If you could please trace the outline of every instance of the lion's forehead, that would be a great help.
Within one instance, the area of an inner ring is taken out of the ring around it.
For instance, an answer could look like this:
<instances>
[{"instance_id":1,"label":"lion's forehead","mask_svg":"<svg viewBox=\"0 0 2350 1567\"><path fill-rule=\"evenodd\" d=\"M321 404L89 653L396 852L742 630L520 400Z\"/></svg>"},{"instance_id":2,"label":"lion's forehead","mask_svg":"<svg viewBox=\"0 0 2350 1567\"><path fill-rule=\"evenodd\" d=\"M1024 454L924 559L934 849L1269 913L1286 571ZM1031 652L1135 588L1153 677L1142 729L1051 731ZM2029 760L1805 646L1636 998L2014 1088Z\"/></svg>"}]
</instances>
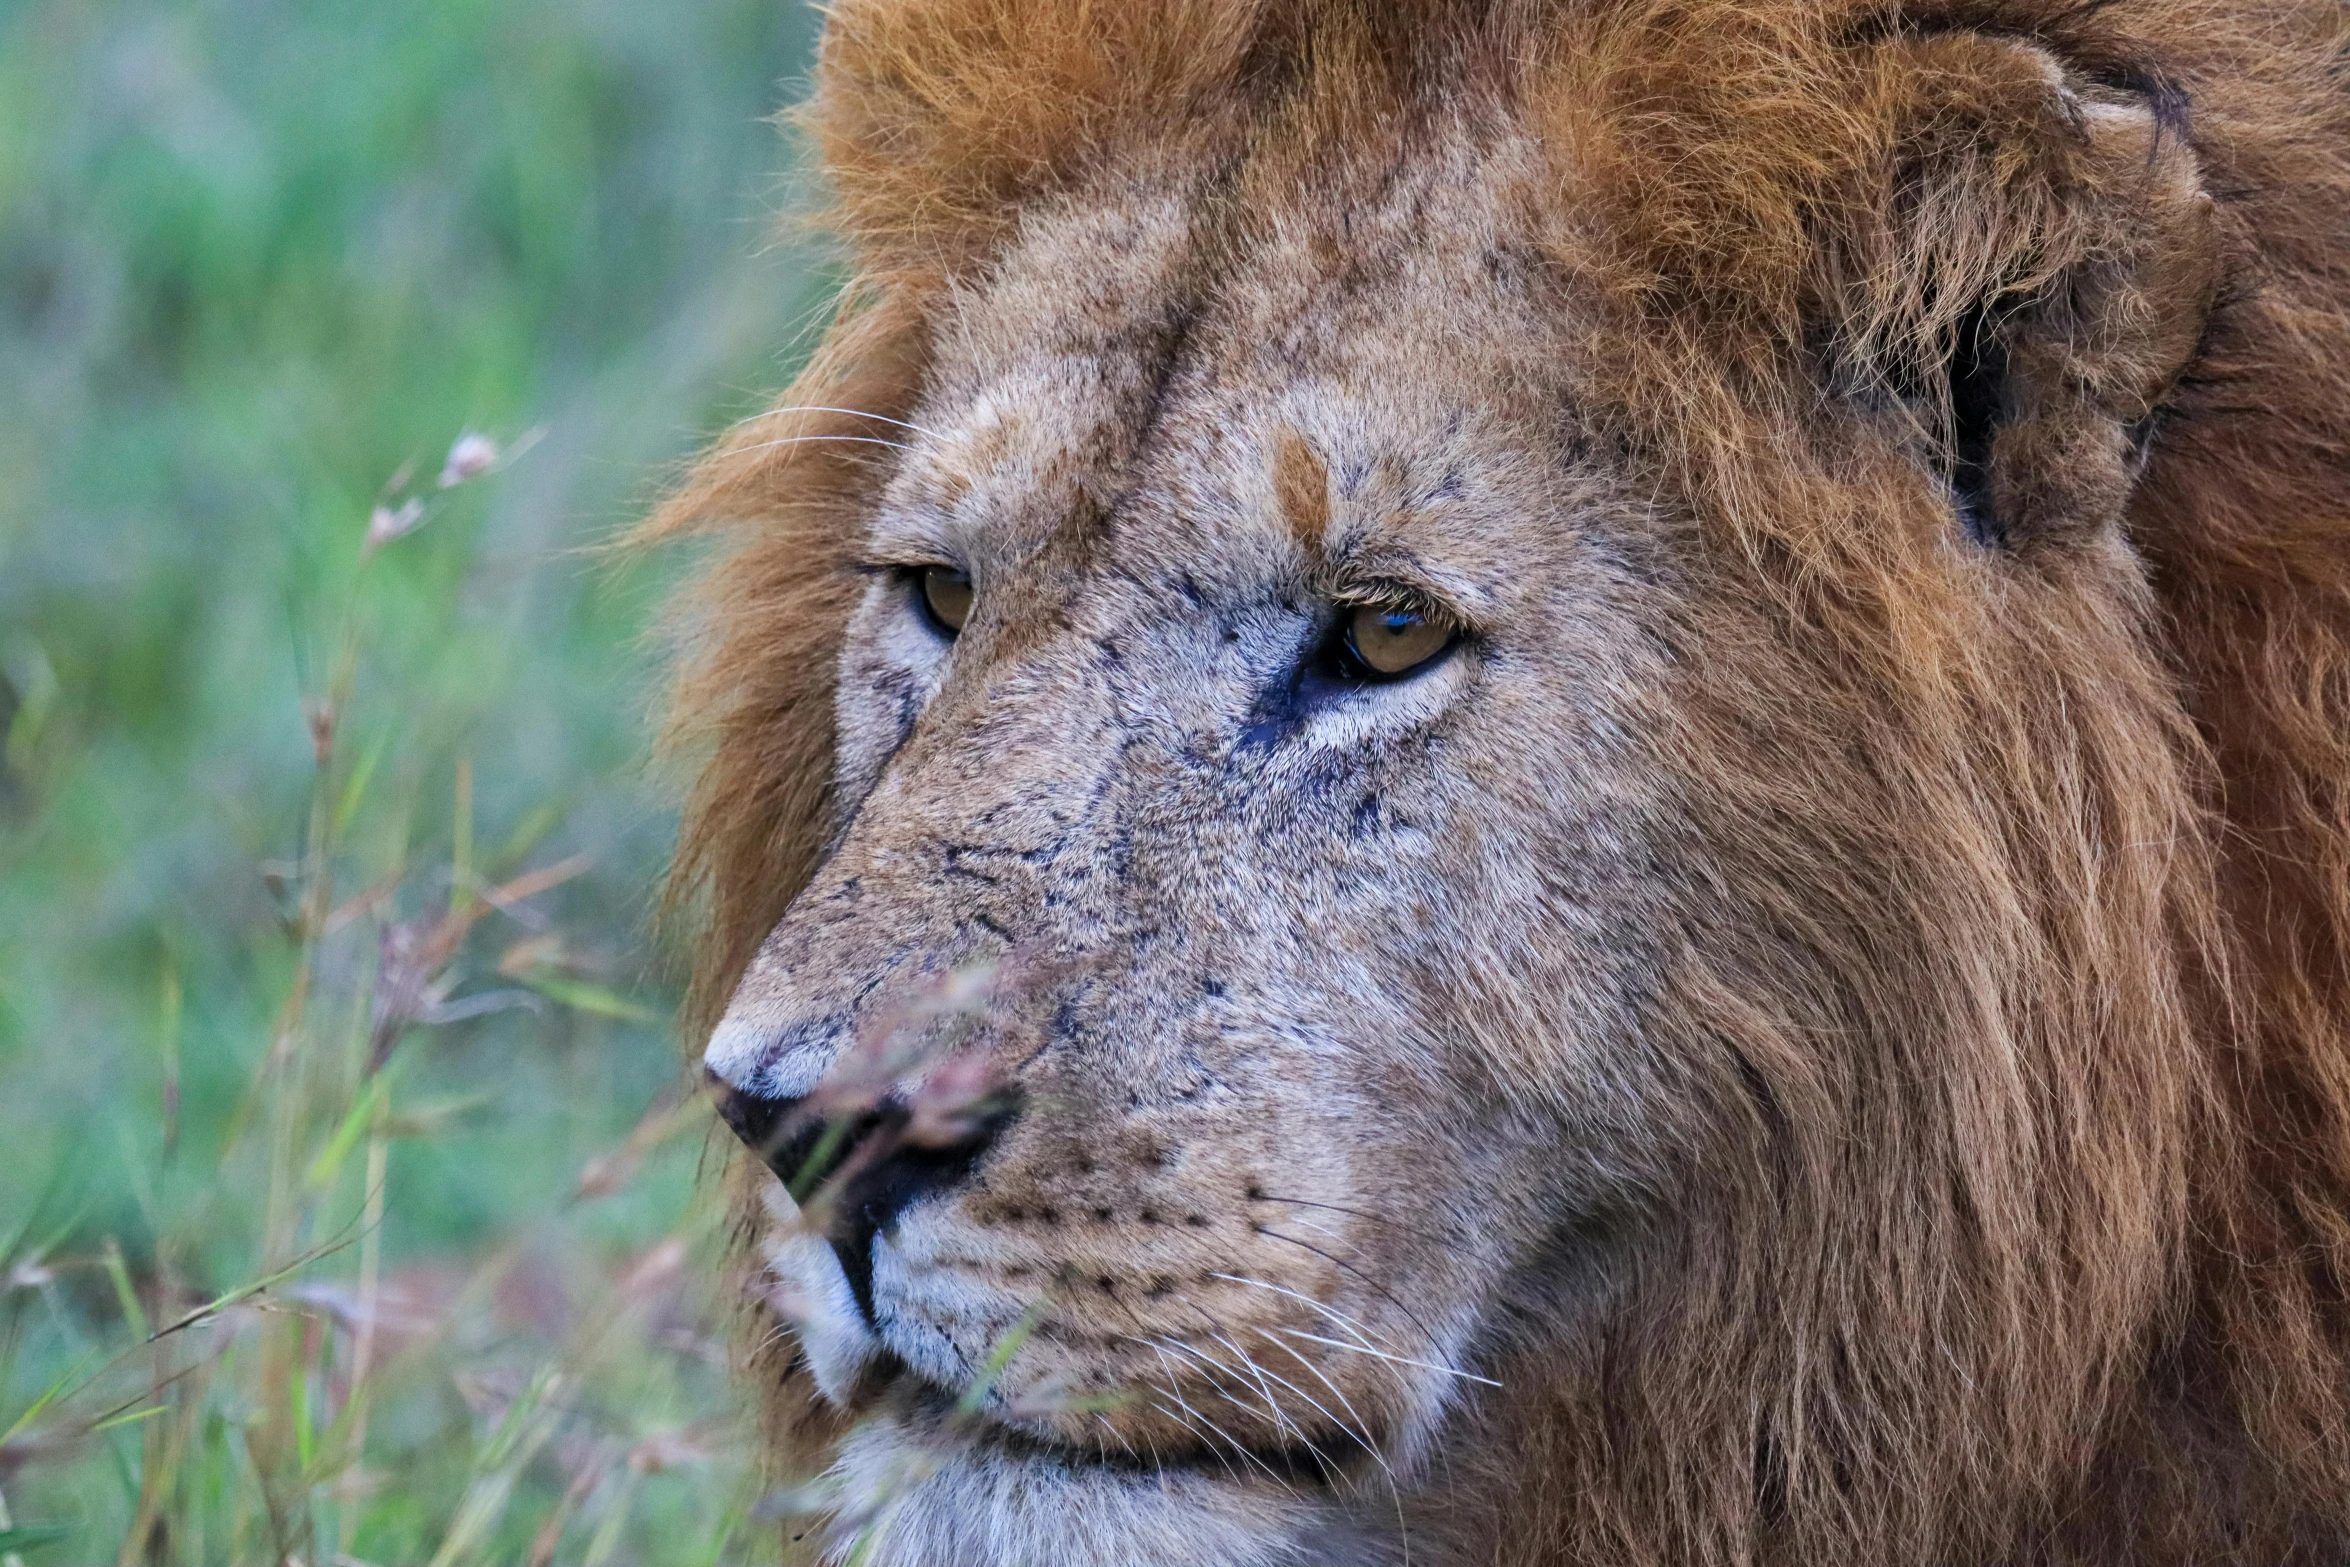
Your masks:
<instances>
[{"instance_id":1,"label":"lion's forehead","mask_svg":"<svg viewBox=\"0 0 2350 1567\"><path fill-rule=\"evenodd\" d=\"M1285 436L1302 436L1326 468L1337 508L1390 524L1441 515L1476 539L1480 513L1521 516L1557 483L1554 467L1524 462L1528 450L1572 442L1560 409L1572 406L1572 303L1543 295L1519 257L1520 163L1515 149L1473 143L1464 132L1405 151L1385 150L1342 170L1179 186L1120 171L1029 215L984 279L956 292L939 328L912 452L873 524L882 541L927 546L984 567L1034 560L1053 536L1116 516L1134 564L1168 550L1192 574L1276 544L1286 525L1272 496L1272 456Z\"/></svg>"}]
</instances>

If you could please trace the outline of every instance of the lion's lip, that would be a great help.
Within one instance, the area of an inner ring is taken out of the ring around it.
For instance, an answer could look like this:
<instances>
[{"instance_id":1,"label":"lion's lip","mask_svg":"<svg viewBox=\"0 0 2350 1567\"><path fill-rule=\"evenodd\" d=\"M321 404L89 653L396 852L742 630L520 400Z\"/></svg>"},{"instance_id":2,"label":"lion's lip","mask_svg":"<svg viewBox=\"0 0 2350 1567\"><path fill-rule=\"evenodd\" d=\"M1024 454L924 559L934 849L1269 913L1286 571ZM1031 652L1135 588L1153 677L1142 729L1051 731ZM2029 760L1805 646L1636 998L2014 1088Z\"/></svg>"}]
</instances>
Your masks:
<instances>
[{"instance_id":1,"label":"lion's lip","mask_svg":"<svg viewBox=\"0 0 2350 1567\"><path fill-rule=\"evenodd\" d=\"M1015 1458L1047 1458L1062 1463L1142 1476L1183 1470L1206 1475L1270 1478L1292 1486L1329 1487L1345 1479L1353 1466L1331 1462L1335 1455L1303 1446L1269 1447L1229 1440L1222 1447L1204 1439L1184 1450L1164 1444L1126 1445L1108 1427L1091 1443L1073 1441L1009 1418L988 1406L995 1401L933 1384L885 1346L877 1349L855 1388L841 1401L852 1422L891 1416L935 1441L991 1449Z\"/></svg>"}]
</instances>

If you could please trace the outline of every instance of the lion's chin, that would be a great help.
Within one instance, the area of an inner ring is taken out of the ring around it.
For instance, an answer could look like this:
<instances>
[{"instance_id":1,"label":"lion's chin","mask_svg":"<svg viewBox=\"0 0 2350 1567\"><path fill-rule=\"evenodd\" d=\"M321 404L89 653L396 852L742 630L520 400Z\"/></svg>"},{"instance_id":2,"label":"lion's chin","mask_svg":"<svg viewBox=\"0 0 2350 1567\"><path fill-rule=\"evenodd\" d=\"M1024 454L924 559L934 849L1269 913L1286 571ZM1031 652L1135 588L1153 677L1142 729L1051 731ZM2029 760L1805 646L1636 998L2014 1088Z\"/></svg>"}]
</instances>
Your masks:
<instances>
[{"instance_id":1,"label":"lion's chin","mask_svg":"<svg viewBox=\"0 0 2350 1567\"><path fill-rule=\"evenodd\" d=\"M1222 1567L1305 1567L1324 1562L1373 1563L1386 1559L1377 1544L1344 1525L1349 1509L1316 1464L1275 1454L1191 1455L1125 1459L1058 1444L1049 1430L1022 1430L982 1415L955 1413L956 1395L866 1325L828 1243L781 1223L763 1248L772 1280L791 1298L803 1356L823 1398L855 1422L826 1475L805 1496L819 1515L826 1562L858 1561L865 1567L1189 1567L1206 1560ZM778 1186L768 1205L780 1222L796 1217Z\"/></svg>"},{"instance_id":2,"label":"lion's chin","mask_svg":"<svg viewBox=\"0 0 2350 1567\"><path fill-rule=\"evenodd\" d=\"M1342 1526L1340 1494L1313 1465L1277 1454L1189 1455L1145 1462L1058 1444L1048 1437L966 1411L882 1346L851 1347L845 1332L824 1343L838 1387L829 1400L856 1422L810 1499L823 1516L824 1561L879 1567L1191 1567L1305 1567L1324 1562L1373 1563L1385 1558Z\"/></svg>"},{"instance_id":3,"label":"lion's chin","mask_svg":"<svg viewBox=\"0 0 2350 1567\"><path fill-rule=\"evenodd\" d=\"M830 1476L825 1560L839 1564L854 1556L871 1567L1176 1567L1208 1561L1231 1567L1297 1567L1332 1560L1332 1508L1309 1487L1289 1487L1272 1478L1191 1465L1139 1468L1101 1463L1014 1439L928 1429L917 1419L893 1411L868 1418L842 1443ZM1344 1559L1361 1560L1358 1541Z\"/></svg>"}]
</instances>

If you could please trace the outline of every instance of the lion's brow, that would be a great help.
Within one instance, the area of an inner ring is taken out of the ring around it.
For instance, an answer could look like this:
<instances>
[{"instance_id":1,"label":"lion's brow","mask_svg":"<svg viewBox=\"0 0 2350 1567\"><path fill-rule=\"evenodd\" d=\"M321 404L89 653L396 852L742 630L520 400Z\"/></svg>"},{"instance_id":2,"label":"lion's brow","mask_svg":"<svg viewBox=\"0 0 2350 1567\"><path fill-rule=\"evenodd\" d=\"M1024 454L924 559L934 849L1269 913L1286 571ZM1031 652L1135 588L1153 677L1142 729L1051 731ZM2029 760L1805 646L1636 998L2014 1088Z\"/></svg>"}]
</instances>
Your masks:
<instances>
[{"instance_id":1,"label":"lion's brow","mask_svg":"<svg viewBox=\"0 0 2350 1567\"><path fill-rule=\"evenodd\" d=\"M1319 564L1332 519L1329 472L1326 463L1305 436L1293 427L1285 426L1275 438L1272 462L1273 489L1278 512L1290 535L1307 553L1309 560Z\"/></svg>"}]
</instances>

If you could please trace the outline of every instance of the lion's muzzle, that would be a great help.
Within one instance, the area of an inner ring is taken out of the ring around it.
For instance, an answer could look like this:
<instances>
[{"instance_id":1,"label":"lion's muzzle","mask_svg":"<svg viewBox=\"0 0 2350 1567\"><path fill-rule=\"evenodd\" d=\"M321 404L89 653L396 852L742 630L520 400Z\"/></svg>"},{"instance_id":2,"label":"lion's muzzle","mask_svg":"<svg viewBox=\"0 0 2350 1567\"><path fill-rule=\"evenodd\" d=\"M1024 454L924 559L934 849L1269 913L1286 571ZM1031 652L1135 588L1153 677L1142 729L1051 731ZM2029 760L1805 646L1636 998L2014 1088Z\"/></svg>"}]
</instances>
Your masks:
<instances>
[{"instance_id":1,"label":"lion's muzzle","mask_svg":"<svg viewBox=\"0 0 2350 1567\"><path fill-rule=\"evenodd\" d=\"M999 1131L1018 1113L1017 1093L990 1087L951 1105L941 1102L959 1092L953 1084L928 1084L912 1095L896 1091L863 1108L834 1107L829 1114L819 1095L773 1099L739 1089L712 1073L720 1117L806 1208L833 1247L860 1312L869 1325L873 1318L873 1239L918 1199L962 1185Z\"/></svg>"}]
</instances>

